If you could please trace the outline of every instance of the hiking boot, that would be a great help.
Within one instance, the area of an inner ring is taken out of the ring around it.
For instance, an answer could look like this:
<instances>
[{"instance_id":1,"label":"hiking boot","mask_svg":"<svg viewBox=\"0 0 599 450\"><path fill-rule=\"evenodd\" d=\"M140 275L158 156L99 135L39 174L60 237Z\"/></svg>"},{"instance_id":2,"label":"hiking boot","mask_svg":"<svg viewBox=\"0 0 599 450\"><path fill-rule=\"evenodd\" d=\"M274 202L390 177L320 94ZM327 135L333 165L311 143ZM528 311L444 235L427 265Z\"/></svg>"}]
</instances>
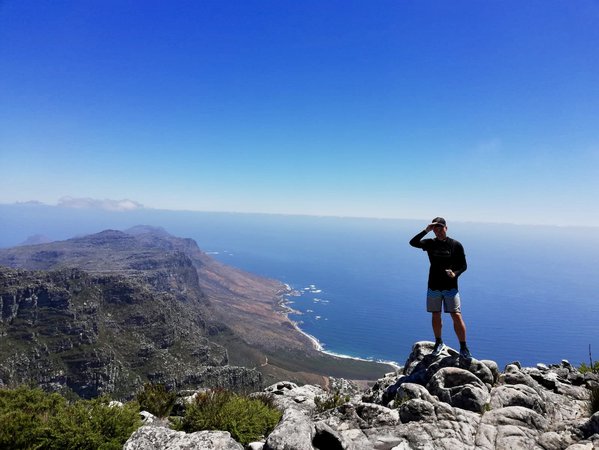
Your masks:
<instances>
[{"instance_id":1,"label":"hiking boot","mask_svg":"<svg viewBox=\"0 0 599 450\"><path fill-rule=\"evenodd\" d=\"M472 357L470 352L468 348L466 347L464 347L460 349L459 357L463 360L472 360Z\"/></svg>"},{"instance_id":2,"label":"hiking boot","mask_svg":"<svg viewBox=\"0 0 599 450\"><path fill-rule=\"evenodd\" d=\"M436 343L431 354L431 355L435 357L440 355L440 353L444 350L445 346L443 342L439 343Z\"/></svg>"}]
</instances>

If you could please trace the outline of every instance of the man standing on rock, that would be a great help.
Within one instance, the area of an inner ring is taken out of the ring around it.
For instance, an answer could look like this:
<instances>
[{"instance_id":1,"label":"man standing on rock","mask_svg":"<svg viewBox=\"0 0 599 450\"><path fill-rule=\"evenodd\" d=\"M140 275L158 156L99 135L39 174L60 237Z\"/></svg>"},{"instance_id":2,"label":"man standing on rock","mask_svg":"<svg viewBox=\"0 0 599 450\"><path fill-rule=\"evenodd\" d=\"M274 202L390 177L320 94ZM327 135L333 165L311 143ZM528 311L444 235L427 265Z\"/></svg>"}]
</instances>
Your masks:
<instances>
[{"instance_id":1,"label":"man standing on rock","mask_svg":"<svg viewBox=\"0 0 599 450\"><path fill-rule=\"evenodd\" d=\"M458 277L467 269L467 265L464 250L461 243L447 236L447 227L445 219L437 216L425 229L412 238L409 242L411 246L422 249L427 252L430 262L427 297L427 311L432 313L432 326L435 338L435 344L432 355L436 356L440 354L444 347L442 336L442 319L441 312L442 304L445 313L450 313L453 321L454 329L460 343L460 357L464 359L472 359L466 343L466 327L462 317L460 299L458 288ZM435 235L435 239L422 239L432 230Z\"/></svg>"}]
</instances>

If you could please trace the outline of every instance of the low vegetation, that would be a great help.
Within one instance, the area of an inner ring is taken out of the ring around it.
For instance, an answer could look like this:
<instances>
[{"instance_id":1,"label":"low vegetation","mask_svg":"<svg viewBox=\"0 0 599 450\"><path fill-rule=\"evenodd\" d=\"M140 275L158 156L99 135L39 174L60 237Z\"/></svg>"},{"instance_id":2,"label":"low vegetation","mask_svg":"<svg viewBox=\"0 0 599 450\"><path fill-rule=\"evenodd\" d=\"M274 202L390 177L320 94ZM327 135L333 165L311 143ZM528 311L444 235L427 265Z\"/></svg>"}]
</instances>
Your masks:
<instances>
[{"instance_id":1,"label":"low vegetation","mask_svg":"<svg viewBox=\"0 0 599 450\"><path fill-rule=\"evenodd\" d=\"M230 432L233 438L244 445L268 435L278 423L281 417L281 412L270 404L269 400L263 397L254 398L233 393L229 391L217 389L198 394L192 404L187 407L185 415L182 419L173 422L173 427L181 431L190 432L205 430L221 430Z\"/></svg>"},{"instance_id":2,"label":"low vegetation","mask_svg":"<svg viewBox=\"0 0 599 450\"><path fill-rule=\"evenodd\" d=\"M49 394L37 388L21 387L15 389L0 389L0 448L7 450L17 449L78 450L119 450L134 431L140 426L139 407L135 401L121 406L112 406L108 398L103 397L92 400L80 400L70 403L57 393Z\"/></svg>"},{"instance_id":3,"label":"low vegetation","mask_svg":"<svg viewBox=\"0 0 599 450\"><path fill-rule=\"evenodd\" d=\"M316 412L322 412L331 409L335 408L350 401L350 397L347 395L342 395L338 389L325 396L318 396L314 399L316 406Z\"/></svg>"},{"instance_id":4,"label":"low vegetation","mask_svg":"<svg viewBox=\"0 0 599 450\"><path fill-rule=\"evenodd\" d=\"M145 410L159 417L169 417L176 400L176 394L163 385L147 383L138 393L135 400L124 405L111 403L110 399L102 397L91 400L78 400L71 402L56 393L47 393L38 388L22 387L14 389L0 389L0 450L31 450L35 449L54 450L120 450L131 435L141 424L139 410ZM247 396L220 389L198 394L193 402L187 406L184 418L171 418L173 428L187 432L206 430L221 430L230 432L233 438L244 445L268 435L278 423L282 414L273 404L272 397L266 394Z\"/></svg>"},{"instance_id":5,"label":"low vegetation","mask_svg":"<svg viewBox=\"0 0 599 450\"><path fill-rule=\"evenodd\" d=\"M582 373L592 372L595 373L599 373L599 361L595 361L592 365L588 365L584 363L581 363L578 370Z\"/></svg>"},{"instance_id":6,"label":"low vegetation","mask_svg":"<svg viewBox=\"0 0 599 450\"><path fill-rule=\"evenodd\" d=\"M161 418L168 417L170 414L176 401L177 396L176 392L170 391L162 384L146 383L138 394L136 395L136 399L139 404L140 409L149 412L154 415Z\"/></svg>"}]
</instances>

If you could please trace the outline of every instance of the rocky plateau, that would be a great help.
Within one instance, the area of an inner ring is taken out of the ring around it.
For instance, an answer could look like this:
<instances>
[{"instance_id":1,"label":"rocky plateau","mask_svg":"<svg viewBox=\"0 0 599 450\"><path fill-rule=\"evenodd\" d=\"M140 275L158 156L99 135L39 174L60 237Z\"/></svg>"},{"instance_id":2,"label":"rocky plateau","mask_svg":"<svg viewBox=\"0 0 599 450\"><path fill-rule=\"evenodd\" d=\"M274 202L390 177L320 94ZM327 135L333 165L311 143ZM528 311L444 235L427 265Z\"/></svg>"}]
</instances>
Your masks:
<instances>
[{"instance_id":1,"label":"rocky plateau","mask_svg":"<svg viewBox=\"0 0 599 450\"><path fill-rule=\"evenodd\" d=\"M331 395L319 386L279 382L262 391L274 395L275 403L284 413L277 427L261 441L249 444L246 448L254 450L443 450L476 449L589 450L599 448L599 411L592 414L589 408L591 395L599 389L599 374L581 373L566 361L549 366L541 364L531 368L522 367L518 362L510 363L501 372L494 361L486 360L460 361L457 352L449 348L437 357L431 356L433 342L416 342L403 368L380 379L370 389L362 390L352 383L341 379L331 380L330 388L348 401L326 410L318 407L319 401ZM146 415L146 423L133 434L124 446L124 450L170 449L243 450L243 446L233 440L226 431L205 431L188 434L171 430L164 423Z\"/></svg>"}]
</instances>

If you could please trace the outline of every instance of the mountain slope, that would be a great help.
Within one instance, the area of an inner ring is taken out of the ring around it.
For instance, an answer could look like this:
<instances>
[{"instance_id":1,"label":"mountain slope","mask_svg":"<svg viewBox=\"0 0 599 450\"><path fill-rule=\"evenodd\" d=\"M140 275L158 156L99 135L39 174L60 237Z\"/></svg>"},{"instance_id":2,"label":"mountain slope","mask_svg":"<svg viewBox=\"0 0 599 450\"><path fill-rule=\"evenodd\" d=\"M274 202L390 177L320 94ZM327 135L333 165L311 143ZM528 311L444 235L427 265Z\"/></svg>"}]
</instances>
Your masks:
<instances>
[{"instance_id":1,"label":"mountain slope","mask_svg":"<svg viewBox=\"0 0 599 450\"><path fill-rule=\"evenodd\" d=\"M77 359L106 368L104 372L74 364L76 369L88 373L101 373L98 378L110 380L95 387L83 387L75 383L77 392L95 392L114 388L117 384L131 386L147 379L163 380L179 385L193 383L192 372L201 366L233 364L257 368L268 380L284 378L302 382L325 383L323 376L330 375L358 379L372 379L389 370L389 366L333 357L316 351L311 341L295 328L279 304L286 287L277 281L265 279L219 263L201 251L193 240L171 236L162 229L139 226L123 232L111 230L58 242L0 250L0 265L24 269L16 272L5 269L0 282L0 296L2 300L2 341L12 340L11 347L19 347L16 342L29 341L38 352L52 354L52 345L41 341L51 332L43 325L63 320L75 331L82 327L77 320L84 320L85 330L97 328L96 334L83 331L82 340L77 340L59 327L56 335L66 334ZM38 301L45 291L62 293L52 299L66 298L63 309ZM0 363L1 367L24 367L6 356ZM41 321L26 320L28 306ZM66 369L59 364L47 366L59 374ZM14 379L9 369L0 378ZM34 295L27 289L37 285ZM35 355L29 361L42 360ZM21 312L11 314L15 307Z\"/></svg>"}]
</instances>

